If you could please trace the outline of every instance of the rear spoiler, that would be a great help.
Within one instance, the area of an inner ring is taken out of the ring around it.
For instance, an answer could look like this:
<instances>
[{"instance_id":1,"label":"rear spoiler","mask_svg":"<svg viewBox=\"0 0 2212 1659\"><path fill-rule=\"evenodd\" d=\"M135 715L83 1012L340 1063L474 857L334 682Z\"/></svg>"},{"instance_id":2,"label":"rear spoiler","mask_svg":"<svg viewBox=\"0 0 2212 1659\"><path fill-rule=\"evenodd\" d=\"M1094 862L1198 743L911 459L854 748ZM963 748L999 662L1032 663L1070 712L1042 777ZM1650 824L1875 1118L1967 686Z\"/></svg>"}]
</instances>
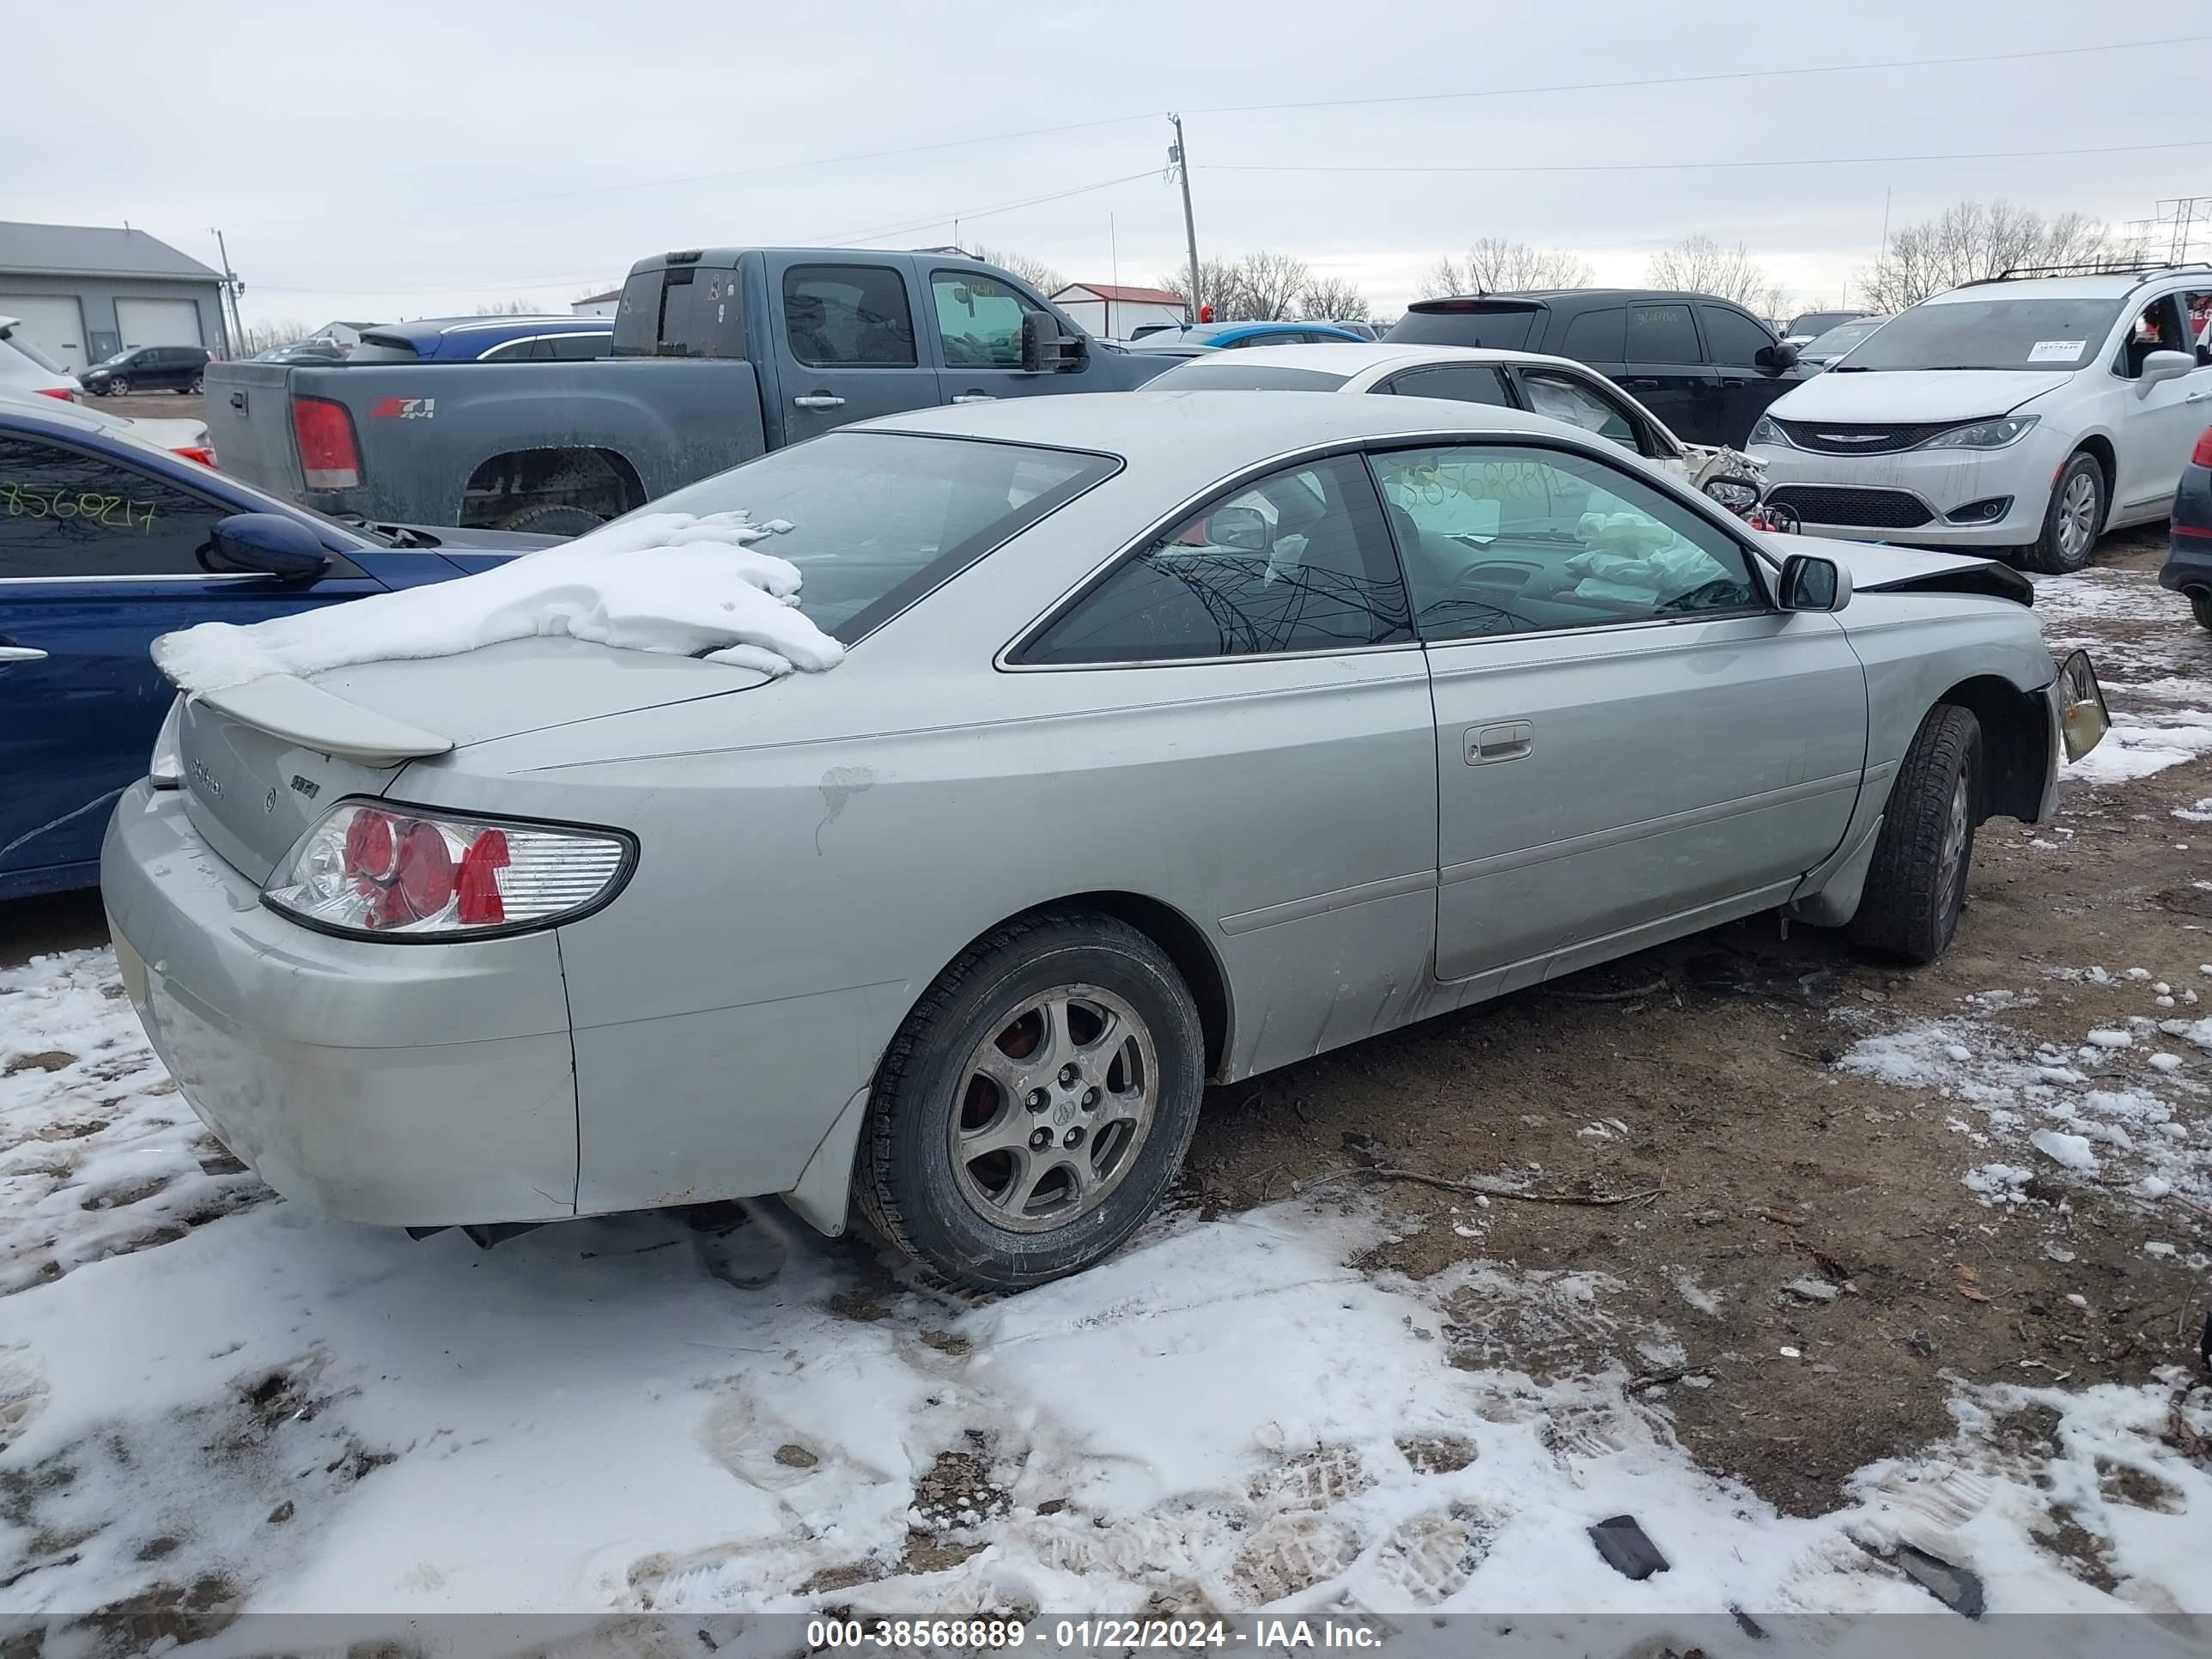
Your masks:
<instances>
[{"instance_id":1,"label":"rear spoiler","mask_svg":"<svg viewBox=\"0 0 2212 1659\"><path fill-rule=\"evenodd\" d=\"M343 700L291 675L272 675L218 690L193 694L198 702L265 732L315 751L375 767L392 767L409 759L428 757L446 753L456 747L453 740Z\"/></svg>"}]
</instances>

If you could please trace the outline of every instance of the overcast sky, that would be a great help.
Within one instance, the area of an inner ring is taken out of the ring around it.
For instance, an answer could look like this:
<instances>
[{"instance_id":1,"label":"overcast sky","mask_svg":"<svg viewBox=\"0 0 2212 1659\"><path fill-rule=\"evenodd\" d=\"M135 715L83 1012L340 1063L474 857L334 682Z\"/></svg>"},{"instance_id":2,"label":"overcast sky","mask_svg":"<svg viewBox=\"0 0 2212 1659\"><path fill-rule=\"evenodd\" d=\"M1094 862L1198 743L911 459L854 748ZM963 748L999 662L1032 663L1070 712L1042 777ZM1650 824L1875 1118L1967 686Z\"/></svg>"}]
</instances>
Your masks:
<instances>
[{"instance_id":1,"label":"overcast sky","mask_svg":"<svg viewBox=\"0 0 2212 1659\"><path fill-rule=\"evenodd\" d=\"M2212 137L2203 92L2212 42L1945 67L1790 75L1821 66L2071 48L2106 40L2212 34L2212 0L2106 9L2065 0L1875 0L1723 7L1632 0L1397 0L1387 6L1079 0L708 5L677 0L398 0L304 8L272 0L111 0L96 9L18 2L9 5L9 95L0 105L8 218L137 226L213 265L213 227L226 232L248 322L434 315L518 298L558 311L653 251L705 245L921 245L978 242L1041 257L1070 278L1151 283L1183 258L1179 198L1161 179L1170 108L1186 113L1202 256L1274 248L1358 282L1381 314L1402 306L1436 257L1489 234L1583 252L1606 282L1638 283L1651 250L1695 232L1748 245L1802 303L1832 300L1879 247L1885 210L1900 225L1971 197L2128 220L2150 216L2156 199L2212 190L2212 144L2095 155L1648 171L1649 165L2174 145ZM1498 90L1697 76L1745 77L1566 92ZM1418 101L1285 109L1231 107L1385 97ZM1594 171L1407 172L1512 166Z\"/></svg>"}]
</instances>

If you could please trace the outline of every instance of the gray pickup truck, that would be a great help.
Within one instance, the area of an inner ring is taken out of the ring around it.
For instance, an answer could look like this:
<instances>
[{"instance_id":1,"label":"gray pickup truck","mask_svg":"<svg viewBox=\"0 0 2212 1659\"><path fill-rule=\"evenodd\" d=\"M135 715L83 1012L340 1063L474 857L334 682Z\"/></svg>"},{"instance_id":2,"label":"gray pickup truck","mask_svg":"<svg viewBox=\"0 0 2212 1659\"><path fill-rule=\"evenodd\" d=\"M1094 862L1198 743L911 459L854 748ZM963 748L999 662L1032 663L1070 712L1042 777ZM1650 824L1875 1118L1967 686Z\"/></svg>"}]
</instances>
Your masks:
<instances>
[{"instance_id":1,"label":"gray pickup truck","mask_svg":"<svg viewBox=\"0 0 2212 1659\"><path fill-rule=\"evenodd\" d=\"M919 407L1037 394L1127 390L1174 365L1097 342L1009 272L957 256L856 250L714 249L670 252L637 263L623 287L610 357L601 362L215 363L205 373L206 418L221 469L275 494L324 512L382 520L574 534L696 479L849 422Z\"/></svg>"}]
</instances>

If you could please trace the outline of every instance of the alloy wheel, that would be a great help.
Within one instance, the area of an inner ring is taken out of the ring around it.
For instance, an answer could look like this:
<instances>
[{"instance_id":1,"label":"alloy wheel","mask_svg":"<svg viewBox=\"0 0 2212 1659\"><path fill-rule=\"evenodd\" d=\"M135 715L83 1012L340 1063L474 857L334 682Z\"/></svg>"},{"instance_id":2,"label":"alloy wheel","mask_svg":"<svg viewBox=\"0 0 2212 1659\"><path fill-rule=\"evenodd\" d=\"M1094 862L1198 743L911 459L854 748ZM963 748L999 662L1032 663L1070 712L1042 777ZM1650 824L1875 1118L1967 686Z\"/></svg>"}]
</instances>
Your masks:
<instances>
[{"instance_id":1,"label":"alloy wheel","mask_svg":"<svg viewBox=\"0 0 2212 1659\"><path fill-rule=\"evenodd\" d=\"M2081 471L2068 480L2061 497L2057 529L2059 547L2069 562L2085 557L2094 542L2097 527L2099 490L2094 478L2086 471Z\"/></svg>"}]
</instances>

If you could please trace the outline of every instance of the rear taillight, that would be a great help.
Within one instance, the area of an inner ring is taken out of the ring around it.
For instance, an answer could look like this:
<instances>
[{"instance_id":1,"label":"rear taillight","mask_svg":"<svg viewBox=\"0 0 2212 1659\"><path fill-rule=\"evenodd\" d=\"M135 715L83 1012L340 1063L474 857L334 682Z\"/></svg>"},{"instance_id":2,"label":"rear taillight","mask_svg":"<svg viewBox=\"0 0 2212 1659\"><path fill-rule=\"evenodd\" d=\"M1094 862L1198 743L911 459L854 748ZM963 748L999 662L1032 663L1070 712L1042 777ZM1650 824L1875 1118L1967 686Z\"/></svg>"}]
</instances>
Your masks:
<instances>
[{"instance_id":1,"label":"rear taillight","mask_svg":"<svg viewBox=\"0 0 2212 1659\"><path fill-rule=\"evenodd\" d=\"M66 387L43 387L38 389L41 394L60 400L73 402L80 401L80 393L76 388Z\"/></svg>"},{"instance_id":2,"label":"rear taillight","mask_svg":"<svg viewBox=\"0 0 2212 1659\"><path fill-rule=\"evenodd\" d=\"M326 399L295 394L293 402L293 420L305 487L311 490L337 490L357 487L362 482L361 463L351 416L343 404Z\"/></svg>"},{"instance_id":3,"label":"rear taillight","mask_svg":"<svg viewBox=\"0 0 2212 1659\"><path fill-rule=\"evenodd\" d=\"M173 453L184 458L212 469L217 465L215 453L211 447L179 446L174 448Z\"/></svg>"},{"instance_id":4,"label":"rear taillight","mask_svg":"<svg viewBox=\"0 0 2212 1659\"><path fill-rule=\"evenodd\" d=\"M2191 465L2212 467L2212 428L2209 428L2197 441L2191 457Z\"/></svg>"},{"instance_id":5,"label":"rear taillight","mask_svg":"<svg viewBox=\"0 0 2212 1659\"><path fill-rule=\"evenodd\" d=\"M358 937L402 939L439 939L527 930L573 920L607 902L626 878L633 861L633 842L617 832L526 823L489 823L366 800L341 802L306 833L279 866L263 896L270 907L320 929Z\"/></svg>"}]
</instances>

